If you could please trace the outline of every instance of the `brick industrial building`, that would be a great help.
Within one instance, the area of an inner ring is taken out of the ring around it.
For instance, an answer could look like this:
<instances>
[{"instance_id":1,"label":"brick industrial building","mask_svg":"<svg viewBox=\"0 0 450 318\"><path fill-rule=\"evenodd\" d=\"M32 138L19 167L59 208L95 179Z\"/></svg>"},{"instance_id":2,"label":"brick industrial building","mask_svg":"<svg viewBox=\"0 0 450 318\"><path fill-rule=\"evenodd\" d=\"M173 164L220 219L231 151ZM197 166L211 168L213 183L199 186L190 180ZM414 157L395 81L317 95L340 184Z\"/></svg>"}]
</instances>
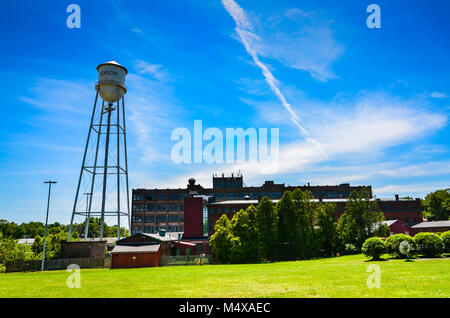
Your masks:
<instances>
[{"instance_id":1,"label":"brick industrial building","mask_svg":"<svg viewBox=\"0 0 450 318\"><path fill-rule=\"evenodd\" d=\"M212 234L214 223L224 213L231 219L234 214L241 209L245 209L252 204L256 206L262 197L267 196L275 203L280 199L285 191L297 188L311 191L315 202L331 202L336 204L336 220L344 213L347 199L352 191L359 190L364 186L351 186L346 183L338 185L312 186L311 185L287 186L283 184L276 184L272 181L267 181L260 187L250 187L244 186L242 174L227 176L213 176L213 188L205 188L195 182L193 178L189 179L187 187L183 189L133 189L132 206L132 233L158 233L160 229L164 229L168 232L184 232L183 239L206 246L205 238ZM408 199L400 199L397 194L395 198L371 199L377 201L380 209L384 213L386 220L399 220L409 226L415 225L423 221L421 204L419 199L412 200Z\"/></svg>"},{"instance_id":2,"label":"brick industrial building","mask_svg":"<svg viewBox=\"0 0 450 318\"><path fill-rule=\"evenodd\" d=\"M186 188L170 189L133 189L132 202L132 233L157 233L162 227L168 232L185 232L185 236L202 237L208 234L206 222L204 228L193 227L189 224L185 224L184 219L186 212L190 210L202 209L203 221L216 219L217 213L211 214L211 204L226 201L242 200L247 197L251 199L252 203L259 198L267 196L273 200L280 200L285 191L297 188L310 191L315 198L332 199L346 199L353 190L359 190L364 186L351 186L347 183L336 185L314 186L309 184L296 186L287 186L283 184L277 184L272 181L267 181L261 186L244 186L242 174L234 174L227 176L222 176L213 175L213 188L206 188L196 183L194 178L189 179ZM197 201L191 206L185 206L185 199L193 195L205 198L201 204ZM230 211L232 217L233 206Z\"/></svg>"}]
</instances>

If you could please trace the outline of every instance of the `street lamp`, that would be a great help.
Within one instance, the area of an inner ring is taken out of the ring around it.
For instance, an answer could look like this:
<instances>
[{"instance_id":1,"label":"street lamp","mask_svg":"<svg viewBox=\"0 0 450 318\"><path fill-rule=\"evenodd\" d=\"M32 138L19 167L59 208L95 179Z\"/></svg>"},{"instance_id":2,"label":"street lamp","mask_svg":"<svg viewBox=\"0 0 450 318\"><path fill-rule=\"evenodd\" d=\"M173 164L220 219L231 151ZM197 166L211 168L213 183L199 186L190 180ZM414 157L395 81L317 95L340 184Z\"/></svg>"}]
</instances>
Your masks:
<instances>
[{"instance_id":1,"label":"street lamp","mask_svg":"<svg viewBox=\"0 0 450 318\"><path fill-rule=\"evenodd\" d=\"M42 259L41 270L42 271L44 270L44 266L45 254L46 246L47 228L48 221L49 205L50 201L51 185L57 183L56 181L47 181L43 183L45 184L49 184L48 200L47 204L46 221L45 226L44 243Z\"/></svg>"}]
</instances>

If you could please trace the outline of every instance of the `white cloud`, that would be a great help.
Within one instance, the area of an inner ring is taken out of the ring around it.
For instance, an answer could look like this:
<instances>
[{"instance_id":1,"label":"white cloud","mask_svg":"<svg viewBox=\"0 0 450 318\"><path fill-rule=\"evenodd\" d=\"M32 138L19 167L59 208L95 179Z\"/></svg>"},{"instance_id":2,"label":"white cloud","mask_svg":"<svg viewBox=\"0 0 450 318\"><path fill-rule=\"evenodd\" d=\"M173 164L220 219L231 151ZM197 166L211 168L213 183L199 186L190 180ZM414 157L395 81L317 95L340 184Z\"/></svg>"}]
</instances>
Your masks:
<instances>
[{"instance_id":1,"label":"white cloud","mask_svg":"<svg viewBox=\"0 0 450 318\"><path fill-rule=\"evenodd\" d=\"M265 57L276 59L286 66L303 71L309 72L312 77L318 81L325 82L338 76L331 70L331 66L343 53L345 49L343 45L335 40L331 25L333 21L329 20L314 12L305 12L295 8L286 11L280 14L274 14L269 17L261 18L263 22L258 25L257 31L262 40L253 42L259 54Z\"/></svg>"},{"instance_id":2,"label":"white cloud","mask_svg":"<svg viewBox=\"0 0 450 318\"><path fill-rule=\"evenodd\" d=\"M233 0L223 0L222 3L225 8L235 21L236 25L235 29L240 38L240 40L246 49L247 53L251 56L255 64L262 70L265 80L277 97L285 109L289 112L291 121L295 124L300 131L301 135L310 143L314 145L320 152L323 157L327 157L319 142L309 135L308 131L299 123L300 119L292 108L279 88L279 82L265 64L260 61L257 51L254 45L259 38L253 31L253 27L248 18L244 10Z\"/></svg>"},{"instance_id":3,"label":"white cloud","mask_svg":"<svg viewBox=\"0 0 450 318\"><path fill-rule=\"evenodd\" d=\"M449 96L446 93L442 92L432 92L430 95L430 97L435 98L446 98Z\"/></svg>"}]
</instances>

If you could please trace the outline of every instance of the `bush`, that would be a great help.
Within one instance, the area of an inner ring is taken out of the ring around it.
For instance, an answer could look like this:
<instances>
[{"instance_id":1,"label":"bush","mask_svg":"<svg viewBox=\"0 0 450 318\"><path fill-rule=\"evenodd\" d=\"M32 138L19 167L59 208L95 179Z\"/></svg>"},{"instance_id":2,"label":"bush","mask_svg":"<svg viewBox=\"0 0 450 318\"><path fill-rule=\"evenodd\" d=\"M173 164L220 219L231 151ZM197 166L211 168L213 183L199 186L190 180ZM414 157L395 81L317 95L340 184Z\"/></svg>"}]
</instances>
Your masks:
<instances>
[{"instance_id":1,"label":"bush","mask_svg":"<svg viewBox=\"0 0 450 318\"><path fill-rule=\"evenodd\" d=\"M379 260L381 255L385 253L386 253L386 245L384 241L379 238L375 237L371 237L373 238L368 238L364 243L362 247L362 253L367 257L371 257L375 260Z\"/></svg>"},{"instance_id":2,"label":"bush","mask_svg":"<svg viewBox=\"0 0 450 318\"><path fill-rule=\"evenodd\" d=\"M344 255L349 255L356 254L360 253L360 251L354 244L348 243L346 243L344 249Z\"/></svg>"},{"instance_id":3,"label":"bush","mask_svg":"<svg viewBox=\"0 0 450 318\"><path fill-rule=\"evenodd\" d=\"M417 252L427 257L435 257L440 255L444 250L444 244L441 238L437 234L428 232L422 232L415 235L414 238L417 248Z\"/></svg>"},{"instance_id":4,"label":"bush","mask_svg":"<svg viewBox=\"0 0 450 318\"><path fill-rule=\"evenodd\" d=\"M440 236L443 242L444 246L444 252L449 253L450 253L450 231L447 231L443 233L442 232L441 236Z\"/></svg>"},{"instance_id":5,"label":"bush","mask_svg":"<svg viewBox=\"0 0 450 318\"><path fill-rule=\"evenodd\" d=\"M403 254L399 251L399 246L402 241L406 241L410 244L411 248L410 255L414 253L416 248L414 238L408 235L402 234L397 234L390 236L385 241L386 245L387 253L395 257L405 258L407 256Z\"/></svg>"}]
</instances>

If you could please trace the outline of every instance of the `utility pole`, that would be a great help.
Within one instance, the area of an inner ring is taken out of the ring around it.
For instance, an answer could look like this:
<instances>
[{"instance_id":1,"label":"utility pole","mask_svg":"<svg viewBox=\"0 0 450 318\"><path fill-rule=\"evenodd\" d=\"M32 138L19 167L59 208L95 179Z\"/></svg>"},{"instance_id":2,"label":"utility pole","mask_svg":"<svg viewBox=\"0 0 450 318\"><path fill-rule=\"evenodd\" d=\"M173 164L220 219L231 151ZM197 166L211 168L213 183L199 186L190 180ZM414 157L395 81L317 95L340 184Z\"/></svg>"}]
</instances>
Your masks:
<instances>
[{"instance_id":1,"label":"utility pole","mask_svg":"<svg viewBox=\"0 0 450 318\"><path fill-rule=\"evenodd\" d=\"M46 219L45 226L44 243L42 259L41 270L42 271L44 270L44 266L46 247L47 228L48 222L48 217L50 200L51 186L52 184L56 184L58 182L54 181L47 181L43 183L45 184L49 184L48 200L47 204Z\"/></svg>"}]
</instances>

